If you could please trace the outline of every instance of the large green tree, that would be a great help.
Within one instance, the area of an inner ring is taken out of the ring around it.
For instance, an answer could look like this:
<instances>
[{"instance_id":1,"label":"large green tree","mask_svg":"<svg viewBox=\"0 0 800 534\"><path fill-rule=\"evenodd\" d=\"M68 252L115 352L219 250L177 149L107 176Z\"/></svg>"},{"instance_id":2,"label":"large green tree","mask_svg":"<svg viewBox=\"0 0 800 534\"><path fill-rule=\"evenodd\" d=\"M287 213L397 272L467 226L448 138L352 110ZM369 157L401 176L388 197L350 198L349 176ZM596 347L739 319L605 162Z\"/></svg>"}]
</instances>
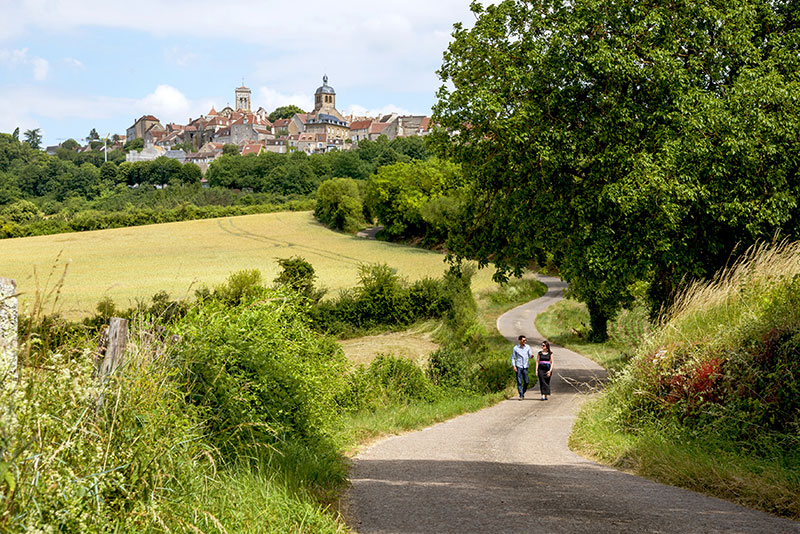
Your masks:
<instances>
[{"instance_id":1,"label":"large green tree","mask_svg":"<svg viewBox=\"0 0 800 534\"><path fill-rule=\"evenodd\" d=\"M280 106L270 113L268 117L271 122L280 119L290 118L299 113L299 114L306 113L301 108L295 105L288 105L284 106Z\"/></svg>"},{"instance_id":2,"label":"large green tree","mask_svg":"<svg viewBox=\"0 0 800 534\"><path fill-rule=\"evenodd\" d=\"M798 4L787 0L570 0L508 0L486 8L474 2L475 27L456 26L439 74L443 82L433 119L450 131L437 133L437 149L461 163L468 183L461 223L448 242L454 254L496 264L498 278L518 273L546 252L553 255L575 295L588 304L592 319L592 335L597 341L606 338L606 320L632 297L632 288L646 282L654 309L669 301L683 279L710 276L731 254L758 239L771 238L776 231L797 236L800 110Z\"/></svg>"}]
</instances>

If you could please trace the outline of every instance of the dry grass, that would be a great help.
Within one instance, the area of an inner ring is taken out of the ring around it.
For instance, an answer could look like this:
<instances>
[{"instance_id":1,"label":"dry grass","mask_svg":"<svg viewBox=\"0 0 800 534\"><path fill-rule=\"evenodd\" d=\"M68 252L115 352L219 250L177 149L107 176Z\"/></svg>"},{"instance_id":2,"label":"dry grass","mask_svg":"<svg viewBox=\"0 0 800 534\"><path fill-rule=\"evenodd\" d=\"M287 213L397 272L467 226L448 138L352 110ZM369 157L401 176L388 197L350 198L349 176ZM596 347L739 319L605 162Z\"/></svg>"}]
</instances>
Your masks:
<instances>
[{"instance_id":1,"label":"dry grass","mask_svg":"<svg viewBox=\"0 0 800 534\"><path fill-rule=\"evenodd\" d=\"M750 329L746 325L757 322L763 307L770 303L762 297L776 282L790 279L800 273L800 242L791 243L785 241L778 243L764 243L751 247L731 266L720 271L711 282L698 282L690 285L679 295L671 309L664 327L644 345L643 352L649 352L679 340L699 346L706 345L710 352L717 348L738 343L736 338Z\"/></svg>"},{"instance_id":2,"label":"dry grass","mask_svg":"<svg viewBox=\"0 0 800 534\"><path fill-rule=\"evenodd\" d=\"M423 326L400 332L393 332L339 341L347 358L354 363L367 366L380 354L388 354L409 359L422 366L427 363L429 354L439 348L438 344L433 341L433 335L429 328Z\"/></svg>"},{"instance_id":3,"label":"dry grass","mask_svg":"<svg viewBox=\"0 0 800 534\"><path fill-rule=\"evenodd\" d=\"M398 270L400 275L412 280L427 276L439 276L446 268L442 255L436 252L383 242L368 240L334 232L317 223L310 212L282 212L77 233L0 240L0 275L16 279L24 301L35 293L34 268L38 269L40 279L59 256L69 267L61 295L62 313L73 319L92 314L101 297L110 296L120 308L133 305L138 297L146 299L161 290L166 290L174 297L189 295L202 283L211 285L223 282L232 271L259 268L268 282L278 275L276 259L301 255L314 266L321 284L333 292L356 285L358 265L365 262L383 262ZM494 286L489 269L483 269L474 279L473 288L478 291Z\"/></svg>"}]
</instances>

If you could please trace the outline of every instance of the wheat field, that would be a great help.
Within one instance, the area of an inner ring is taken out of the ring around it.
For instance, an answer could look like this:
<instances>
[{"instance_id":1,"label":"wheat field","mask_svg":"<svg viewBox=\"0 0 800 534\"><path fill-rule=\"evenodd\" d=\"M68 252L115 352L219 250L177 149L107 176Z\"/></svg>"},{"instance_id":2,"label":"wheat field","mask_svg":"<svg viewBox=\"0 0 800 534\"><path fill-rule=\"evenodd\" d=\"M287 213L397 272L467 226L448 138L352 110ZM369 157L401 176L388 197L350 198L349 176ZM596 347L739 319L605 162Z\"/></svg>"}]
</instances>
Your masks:
<instances>
[{"instance_id":1,"label":"wheat field","mask_svg":"<svg viewBox=\"0 0 800 534\"><path fill-rule=\"evenodd\" d=\"M412 281L425 276L438 276L447 268L443 254L386 242L373 241L331 231L316 221L311 212L281 212L77 233L0 240L0 277L17 279L23 311L31 305L37 290L42 293L56 287L66 271L57 301L52 297L45 308L48 312L57 311L72 319L93 314L98 301L105 296L111 297L119 308L125 308L164 289L173 297L191 296L196 288L204 284L212 286L225 280L231 272L244 269L259 269L268 284L279 274L276 259L301 256L314 265L319 283L332 293L357 284L358 267L361 263L380 262L395 268L400 275ZM494 286L489 269L482 269L473 281L473 290L478 291Z\"/></svg>"}]
</instances>

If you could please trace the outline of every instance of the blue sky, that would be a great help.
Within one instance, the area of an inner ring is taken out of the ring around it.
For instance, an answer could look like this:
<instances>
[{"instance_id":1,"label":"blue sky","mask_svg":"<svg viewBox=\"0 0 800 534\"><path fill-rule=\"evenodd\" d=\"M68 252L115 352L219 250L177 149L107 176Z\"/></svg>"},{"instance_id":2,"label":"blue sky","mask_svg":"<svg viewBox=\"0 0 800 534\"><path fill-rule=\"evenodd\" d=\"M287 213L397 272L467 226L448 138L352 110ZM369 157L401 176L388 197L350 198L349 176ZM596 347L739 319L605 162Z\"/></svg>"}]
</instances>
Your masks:
<instances>
[{"instance_id":1,"label":"blue sky","mask_svg":"<svg viewBox=\"0 0 800 534\"><path fill-rule=\"evenodd\" d=\"M268 110L287 103L312 108L313 94L326 72L337 93L337 106L343 113L376 114L389 111L429 115L440 83L435 75L455 22L472 22L468 0L356 0L291 2L239 0L225 2L202 0L107 2L40 0L0 0L0 133L41 127L44 144L51 145L70 137L81 139L94 127L101 135L125 132L135 118L152 112L163 122L185 123L216 106L217 111L233 100L234 88L243 83L252 89L254 109L262 106Z\"/></svg>"}]
</instances>

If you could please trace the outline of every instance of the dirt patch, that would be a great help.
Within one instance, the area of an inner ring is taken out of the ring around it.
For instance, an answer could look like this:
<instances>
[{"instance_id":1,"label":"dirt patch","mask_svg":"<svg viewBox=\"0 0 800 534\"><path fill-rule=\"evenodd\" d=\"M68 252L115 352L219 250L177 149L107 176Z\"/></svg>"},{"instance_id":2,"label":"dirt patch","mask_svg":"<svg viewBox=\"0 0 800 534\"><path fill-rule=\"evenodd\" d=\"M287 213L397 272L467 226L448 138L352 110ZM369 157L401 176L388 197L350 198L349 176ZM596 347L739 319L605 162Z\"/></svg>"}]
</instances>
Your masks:
<instances>
[{"instance_id":1,"label":"dirt patch","mask_svg":"<svg viewBox=\"0 0 800 534\"><path fill-rule=\"evenodd\" d=\"M421 365L427 362L428 355L440 347L434 342L430 332L412 330L403 332L395 332L345 340L339 342L349 360L357 364L369 365L379 354L390 354L395 356L407 358Z\"/></svg>"}]
</instances>

